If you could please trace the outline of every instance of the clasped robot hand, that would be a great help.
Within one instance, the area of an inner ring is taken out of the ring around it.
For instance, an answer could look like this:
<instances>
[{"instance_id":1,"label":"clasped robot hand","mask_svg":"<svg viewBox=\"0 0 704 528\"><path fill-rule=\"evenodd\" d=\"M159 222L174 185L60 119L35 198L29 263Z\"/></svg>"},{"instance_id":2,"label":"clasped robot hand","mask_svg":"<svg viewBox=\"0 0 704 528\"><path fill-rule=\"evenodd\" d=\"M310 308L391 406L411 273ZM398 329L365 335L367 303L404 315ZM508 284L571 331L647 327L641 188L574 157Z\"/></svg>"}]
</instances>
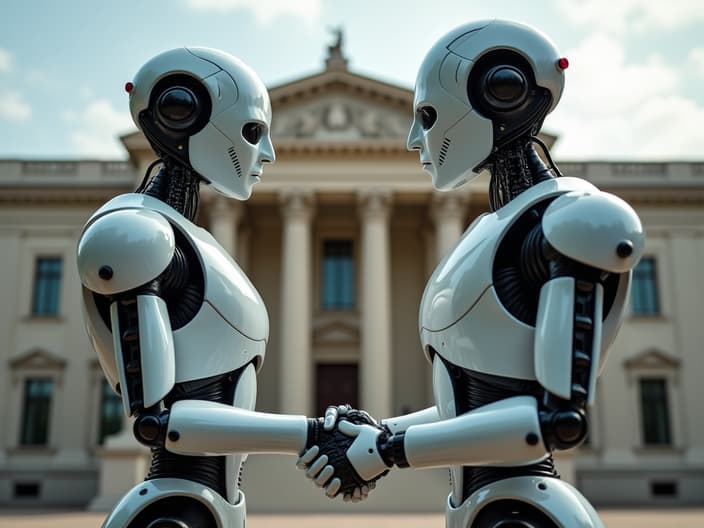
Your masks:
<instances>
[{"instance_id":1,"label":"clasped robot hand","mask_svg":"<svg viewBox=\"0 0 704 528\"><path fill-rule=\"evenodd\" d=\"M309 442L306 449L299 458L297 466L306 471L306 476L314 482L316 486L323 488L326 495L331 498L341 495L345 501L358 502L366 499L378 480L387 474L393 463L389 441L393 436L389 428L376 420L365 411L354 409L350 405L328 406L324 418L311 421L311 429L308 436Z\"/></svg>"}]
</instances>

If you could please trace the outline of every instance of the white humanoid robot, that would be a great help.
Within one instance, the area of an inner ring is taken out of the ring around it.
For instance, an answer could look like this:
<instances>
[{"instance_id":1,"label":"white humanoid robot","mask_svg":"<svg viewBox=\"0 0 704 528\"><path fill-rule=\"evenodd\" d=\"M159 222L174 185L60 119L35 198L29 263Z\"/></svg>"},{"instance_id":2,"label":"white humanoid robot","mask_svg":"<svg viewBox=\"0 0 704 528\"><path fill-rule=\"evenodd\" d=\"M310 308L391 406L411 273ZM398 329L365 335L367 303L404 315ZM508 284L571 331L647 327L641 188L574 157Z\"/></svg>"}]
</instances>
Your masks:
<instances>
[{"instance_id":1,"label":"white humanoid robot","mask_svg":"<svg viewBox=\"0 0 704 528\"><path fill-rule=\"evenodd\" d=\"M153 451L147 479L128 492L109 515L105 528L236 528L245 526L245 500L238 483L246 453L301 453L310 438L320 444L321 420L254 412L257 370L262 367L269 328L267 312L257 291L235 262L207 231L194 225L201 180L226 197L246 200L261 177L263 164L276 160L270 136L271 108L266 87L248 66L228 54L208 48L181 48L164 52L146 63L127 86L132 117L160 158L161 170L150 180L146 177L138 191L113 198L90 217L78 242L77 263L83 287L83 306L88 334L108 381L122 398L125 414L134 417L134 436Z\"/></svg>"},{"instance_id":2,"label":"white humanoid robot","mask_svg":"<svg viewBox=\"0 0 704 528\"><path fill-rule=\"evenodd\" d=\"M309 475L331 495L342 494L353 501L365 498L358 481L375 479L393 466L419 468L450 467L451 490L446 507L448 528L582 528L603 526L594 509L576 489L558 478L550 452L579 446L587 434L587 411L594 401L596 381L623 317L633 269L643 252L645 235L638 217L628 204L581 179L561 176L537 135L545 117L560 101L567 64L547 37L532 28L512 22L495 20L464 24L441 38L425 57L417 77L414 102L415 116L408 139L408 149L419 151L421 163L438 190L449 191L469 181L485 168L491 173L490 212L477 218L435 269L422 296L419 321L422 346L433 367L434 407L407 416L385 420L376 426L347 423L345 405L327 410L327 429L336 428L354 439L343 462L334 467L335 476ZM326 470L333 463L319 464L319 455L331 449L311 449L298 462L309 471L313 461ZM545 167L532 145L540 144L551 167Z\"/></svg>"}]
</instances>

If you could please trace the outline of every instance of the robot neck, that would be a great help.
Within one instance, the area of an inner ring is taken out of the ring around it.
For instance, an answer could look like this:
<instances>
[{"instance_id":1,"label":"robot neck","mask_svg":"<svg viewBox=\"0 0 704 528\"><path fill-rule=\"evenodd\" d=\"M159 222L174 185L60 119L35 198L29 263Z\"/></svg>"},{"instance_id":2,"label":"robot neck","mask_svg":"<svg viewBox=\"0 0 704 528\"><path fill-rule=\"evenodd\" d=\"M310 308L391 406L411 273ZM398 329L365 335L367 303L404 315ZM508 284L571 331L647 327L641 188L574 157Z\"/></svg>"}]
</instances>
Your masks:
<instances>
[{"instance_id":1,"label":"robot neck","mask_svg":"<svg viewBox=\"0 0 704 528\"><path fill-rule=\"evenodd\" d=\"M491 174L489 194L491 212L495 211L508 203L521 193L532 186L555 176L542 161L535 150L530 137L524 136L503 147L493 154L487 163L487 167Z\"/></svg>"},{"instance_id":2,"label":"robot neck","mask_svg":"<svg viewBox=\"0 0 704 528\"><path fill-rule=\"evenodd\" d=\"M144 189L143 193L161 200L176 210L190 221L194 222L198 212L200 177L196 172L168 157L162 157L163 164L157 174L152 178Z\"/></svg>"}]
</instances>

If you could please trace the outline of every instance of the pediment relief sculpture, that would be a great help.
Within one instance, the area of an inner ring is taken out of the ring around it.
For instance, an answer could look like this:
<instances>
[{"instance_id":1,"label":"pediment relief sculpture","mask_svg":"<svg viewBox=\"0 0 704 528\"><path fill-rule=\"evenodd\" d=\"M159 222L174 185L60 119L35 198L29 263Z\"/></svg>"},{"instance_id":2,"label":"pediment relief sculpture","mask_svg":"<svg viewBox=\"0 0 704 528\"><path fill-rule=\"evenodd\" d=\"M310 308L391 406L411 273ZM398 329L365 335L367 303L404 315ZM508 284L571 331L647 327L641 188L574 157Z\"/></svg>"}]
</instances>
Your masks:
<instances>
[{"instance_id":1,"label":"pediment relief sculpture","mask_svg":"<svg viewBox=\"0 0 704 528\"><path fill-rule=\"evenodd\" d=\"M279 112L274 119L272 134L274 139L297 138L297 139L308 138L319 140L349 140L373 138L393 138L405 141L412 116L403 116L397 112L367 103L341 99L324 99L313 105Z\"/></svg>"}]
</instances>

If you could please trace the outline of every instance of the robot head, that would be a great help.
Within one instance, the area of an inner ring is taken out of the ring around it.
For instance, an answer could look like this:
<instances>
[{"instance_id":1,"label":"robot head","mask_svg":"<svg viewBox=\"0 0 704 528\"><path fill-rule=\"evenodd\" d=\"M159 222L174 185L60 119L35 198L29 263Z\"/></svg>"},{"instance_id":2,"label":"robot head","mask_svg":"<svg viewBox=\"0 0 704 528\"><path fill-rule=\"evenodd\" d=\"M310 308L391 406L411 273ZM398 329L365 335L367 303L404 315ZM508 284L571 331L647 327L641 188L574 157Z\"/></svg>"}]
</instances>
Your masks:
<instances>
[{"instance_id":1,"label":"robot head","mask_svg":"<svg viewBox=\"0 0 704 528\"><path fill-rule=\"evenodd\" d=\"M421 165L432 177L434 187L439 190L450 190L474 178L481 170L492 153L524 134L537 133L545 116L557 105L562 93L567 60L560 57L554 45L545 35L525 25L501 20L489 20L466 24L455 29L440 39L427 54L417 75L414 102L414 117L407 144L409 150L419 150Z\"/></svg>"},{"instance_id":2,"label":"robot head","mask_svg":"<svg viewBox=\"0 0 704 528\"><path fill-rule=\"evenodd\" d=\"M264 163L274 163L275 155L270 136L271 106L266 88L255 72L241 61L221 51L205 48L180 48L161 53L146 63L126 87L130 97L130 109L133 120L160 154L169 155L196 172L217 191L229 197L244 200L250 197L253 185L260 180Z\"/></svg>"}]
</instances>

